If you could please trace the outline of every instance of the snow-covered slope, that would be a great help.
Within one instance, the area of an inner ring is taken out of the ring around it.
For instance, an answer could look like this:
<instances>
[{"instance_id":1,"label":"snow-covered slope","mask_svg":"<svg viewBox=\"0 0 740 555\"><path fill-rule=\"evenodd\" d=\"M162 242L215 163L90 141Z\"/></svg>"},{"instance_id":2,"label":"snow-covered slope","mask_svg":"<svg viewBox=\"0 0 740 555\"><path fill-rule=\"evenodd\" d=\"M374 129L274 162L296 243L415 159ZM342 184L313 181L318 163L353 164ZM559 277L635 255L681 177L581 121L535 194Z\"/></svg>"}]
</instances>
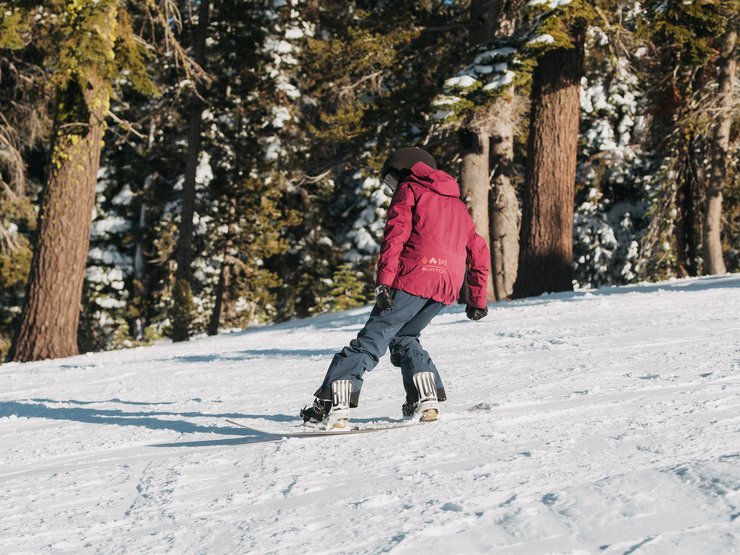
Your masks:
<instances>
[{"instance_id":1,"label":"snow-covered slope","mask_svg":"<svg viewBox=\"0 0 740 555\"><path fill-rule=\"evenodd\" d=\"M227 417L272 432L292 428L298 408L310 399L333 353L356 335L369 311L363 309L208 339L38 363L1 365L0 369L0 553L443 553L737 553L740 534L740 349L740 275L544 297L492 306L488 319L470 323L457 306L438 317L422 338L445 378L449 396L439 423L361 435L274 441L272 436L248 433L226 422ZM403 395L399 372L386 358L367 378L356 421L398 419Z\"/></svg>"}]
</instances>

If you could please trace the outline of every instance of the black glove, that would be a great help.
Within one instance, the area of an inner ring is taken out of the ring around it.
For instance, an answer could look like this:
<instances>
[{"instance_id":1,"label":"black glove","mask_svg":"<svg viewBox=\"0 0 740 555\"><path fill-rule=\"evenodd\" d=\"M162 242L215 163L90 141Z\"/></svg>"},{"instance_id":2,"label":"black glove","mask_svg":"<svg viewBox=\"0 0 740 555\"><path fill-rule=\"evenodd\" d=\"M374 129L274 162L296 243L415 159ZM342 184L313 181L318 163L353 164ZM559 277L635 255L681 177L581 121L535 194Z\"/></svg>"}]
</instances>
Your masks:
<instances>
[{"instance_id":1,"label":"black glove","mask_svg":"<svg viewBox=\"0 0 740 555\"><path fill-rule=\"evenodd\" d=\"M481 319L487 315L488 311L487 307L485 308L477 308L469 306L466 309L466 314L469 319L476 321Z\"/></svg>"},{"instance_id":2,"label":"black glove","mask_svg":"<svg viewBox=\"0 0 740 555\"><path fill-rule=\"evenodd\" d=\"M385 285L380 285L376 287L376 301L377 305L381 312L381 313L386 311L392 309L393 301L390 288Z\"/></svg>"}]
</instances>

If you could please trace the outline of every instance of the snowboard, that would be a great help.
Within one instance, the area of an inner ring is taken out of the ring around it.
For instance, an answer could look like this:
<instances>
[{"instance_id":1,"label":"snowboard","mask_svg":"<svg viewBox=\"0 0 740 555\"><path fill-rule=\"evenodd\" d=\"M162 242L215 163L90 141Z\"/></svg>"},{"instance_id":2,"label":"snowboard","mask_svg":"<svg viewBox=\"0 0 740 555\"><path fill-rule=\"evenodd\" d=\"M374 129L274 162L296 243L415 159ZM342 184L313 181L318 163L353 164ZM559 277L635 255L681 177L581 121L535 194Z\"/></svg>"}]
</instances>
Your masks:
<instances>
[{"instance_id":1,"label":"snowboard","mask_svg":"<svg viewBox=\"0 0 740 555\"><path fill-rule=\"evenodd\" d=\"M392 422L385 424L379 424L370 426L362 427L357 426L342 430L322 430L317 428L298 426L299 430L274 432L260 429L249 426L227 419L226 422L244 429L258 433L271 435L282 438L312 438L330 436L360 434L395 429L406 428L421 423L412 420Z\"/></svg>"}]
</instances>

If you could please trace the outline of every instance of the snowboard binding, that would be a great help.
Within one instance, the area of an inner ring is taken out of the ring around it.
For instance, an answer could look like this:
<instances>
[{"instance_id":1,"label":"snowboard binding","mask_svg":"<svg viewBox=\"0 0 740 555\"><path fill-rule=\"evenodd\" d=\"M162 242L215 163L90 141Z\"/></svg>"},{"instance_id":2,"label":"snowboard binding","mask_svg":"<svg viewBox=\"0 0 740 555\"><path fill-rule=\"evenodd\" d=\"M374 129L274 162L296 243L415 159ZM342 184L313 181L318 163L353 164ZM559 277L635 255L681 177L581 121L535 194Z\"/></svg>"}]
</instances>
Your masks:
<instances>
[{"instance_id":1,"label":"snowboard binding","mask_svg":"<svg viewBox=\"0 0 740 555\"><path fill-rule=\"evenodd\" d=\"M420 372L413 375L413 381L418 393L418 401L412 403L408 402L402 406L402 410L404 417L411 418L416 421L423 422L432 422L437 420L439 415L439 409L437 393L434 376L433 372Z\"/></svg>"},{"instance_id":2,"label":"snowboard binding","mask_svg":"<svg viewBox=\"0 0 740 555\"><path fill-rule=\"evenodd\" d=\"M303 418L305 424L323 424L325 429L330 430L336 430L349 429L349 417L350 399L352 391L352 382L348 380L338 380L332 383L332 400L315 398L313 404L304 406L299 415Z\"/></svg>"}]
</instances>

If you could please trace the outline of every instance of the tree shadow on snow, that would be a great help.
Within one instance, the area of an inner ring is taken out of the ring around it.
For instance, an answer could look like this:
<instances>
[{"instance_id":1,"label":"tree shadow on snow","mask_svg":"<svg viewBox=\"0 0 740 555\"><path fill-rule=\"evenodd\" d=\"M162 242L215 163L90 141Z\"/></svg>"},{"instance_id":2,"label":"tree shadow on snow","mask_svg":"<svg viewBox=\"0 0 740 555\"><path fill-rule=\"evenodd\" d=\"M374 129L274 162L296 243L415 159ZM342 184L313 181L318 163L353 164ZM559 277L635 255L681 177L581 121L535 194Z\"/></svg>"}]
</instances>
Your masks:
<instances>
[{"instance_id":1,"label":"tree shadow on snow","mask_svg":"<svg viewBox=\"0 0 740 555\"><path fill-rule=\"evenodd\" d=\"M289 331L295 329L299 329L304 330L307 325L318 330L327 331L359 326L361 328L365 323L373 306L374 305L370 304L365 306L344 311L327 313L302 319L297 319L275 324L270 324L263 327L255 327L242 331L233 333L236 335L248 335L265 331L284 330Z\"/></svg>"},{"instance_id":2,"label":"tree shadow on snow","mask_svg":"<svg viewBox=\"0 0 740 555\"><path fill-rule=\"evenodd\" d=\"M175 446L180 447L214 445L232 445L279 440L279 436L249 429L230 426L208 426L178 419L156 418L163 416L177 416L185 418L207 417L212 418L233 418L271 420L275 422L295 422L298 418L284 414L246 414L236 413L208 414L197 412L125 412L120 410L76 407L52 407L39 402L1 401L0 406L0 418L8 416L16 416L20 418L41 418L49 420L63 420L93 424L111 424L115 426L134 426L158 430L170 430L183 434L206 433L239 436L228 440L212 440L155 445L154 447ZM66 402L45 400L47 402Z\"/></svg>"},{"instance_id":3,"label":"tree shadow on snow","mask_svg":"<svg viewBox=\"0 0 740 555\"><path fill-rule=\"evenodd\" d=\"M207 363L219 361L233 361L238 362L243 361L264 359L273 357L278 358L306 358L317 357L332 356L338 351L335 349L250 349L242 351L221 354L217 353L197 355L184 355L161 359L156 359L156 361L170 361L182 363Z\"/></svg>"},{"instance_id":4,"label":"tree shadow on snow","mask_svg":"<svg viewBox=\"0 0 740 555\"><path fill-rule=\"evenodd\" d=\"M177 404L173 401L168 402L164 401L157 402L137 401L128 401L115 398L103 401L93 401L69 400L62 401L50 399L42 399L31 399L30 401L41 403L59 403L83 405L89 405L107 403L113 403L140 406L170 405ZM200 399L190 399L190 401L200 401Z\"/></svg>"},{"instance_id":5,"label":"tree shadow on snow","mask_svg":"<svg viewBox=\"0 0 740 555\"><path fill-rule=\"evenodd\" d=\"M729 289L740 288L740 275L732 273L732 275L679 279L670 282L648 283L625 286L606 286L598 289L573 291L544 294L540 296L517 299L504 304L496 303L495 307L518 306L531 306L550 303L555 301L562 302L573 302L591 299L597 297L637 293L674 292L692 292L719 289Z\"/></svg>"},{"instance_id":6,"label":"tree shadow on snow","mask_svg":"<svg viewBox=\"0 0 740 555\"><path fill-rule=\"evenodd\" d=\"M164 443L147 445L148 447L165 448L174 448L187 447L191 448L198 447L208 447L231 446L270 442L275 442L282 441L283 437L280 435L234 428L235 435L239 435L244 437L238 437L214 440L204 440Z\"/></svg>"},{"instance_id":7,"label":"tree shadow on snow","mask_svg":"<svg viewBox=\"0 0 740 555\"><path fill-rule=\"evenodd\" d=\"M129 412L113 409L70 407L52 407L43 403L72 403L81 405L94 404L94 401L58 401L46 399L34 399L30 401L0 401L0 418L14 416L21 418L31 418L124 426L144 427L154 430L169 430L184 434L205 433L238 436L220 439L208 439L189 441L179 441L148 445L151 447L189 447L230 446L257 443L281 441L284 436L280 432L272 433L246 427L202 425L187 421L156 418L156 416L207 417L213 418L269 420L275 422L298 422L298 417L281 414L267 415L233 413L211 414L196 412L165 412L159 411ZM386 417L352 419L357 423L386 422L397 422L397 419Z\"/></svg>"}]
</instances>

